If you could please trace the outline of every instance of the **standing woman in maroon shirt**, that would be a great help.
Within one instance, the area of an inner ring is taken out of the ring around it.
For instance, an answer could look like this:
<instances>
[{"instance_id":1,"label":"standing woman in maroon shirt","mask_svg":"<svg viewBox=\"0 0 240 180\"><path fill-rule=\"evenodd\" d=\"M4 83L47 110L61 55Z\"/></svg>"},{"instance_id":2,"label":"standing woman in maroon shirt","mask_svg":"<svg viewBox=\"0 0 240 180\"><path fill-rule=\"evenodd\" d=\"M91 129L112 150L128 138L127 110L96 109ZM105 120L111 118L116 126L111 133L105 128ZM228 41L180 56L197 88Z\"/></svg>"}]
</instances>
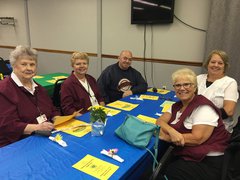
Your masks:
<instances>
[{"instance_id":1,"label":"standing woman in maroon shirt","mask_svg":"<svg viewBox=\"0 0 240 180\"><path fill-rule=\"evenodd\" d=\"M89 58L87 54L85 53L79 52L75 52L72 54L71 61L71 65L73 69L73 71L71 75L66 79L62 85L61 90L61 107L64 114L67 115L71 114L77 111L81 110L82 111L77 114L80 115L88 111L88 108L91 106L100 105L104 106L105 105L104 100L100 94L100 92L95 78L88 74L87 73L89 65Z\"/></svg>"},{"instance_id":2,"label":"standing woman in maroon shirt","mask_svg":"<svg viewBox=\"0 0 240 180\"><path fill-rule=\"evenodd\" d=\"M1 147L19 140L29 135L37 130L46 131L53 130L54 126L51 122L53 117L60 114L53 105L51 100L48 96L47 91L41 86L35 82L31 79L36 75L37 67L37 51L28 47L21 46L17 46L10 54L10 61L13 71L11 75L0 82L0 147Z\"/></svg>"}]
</instances>

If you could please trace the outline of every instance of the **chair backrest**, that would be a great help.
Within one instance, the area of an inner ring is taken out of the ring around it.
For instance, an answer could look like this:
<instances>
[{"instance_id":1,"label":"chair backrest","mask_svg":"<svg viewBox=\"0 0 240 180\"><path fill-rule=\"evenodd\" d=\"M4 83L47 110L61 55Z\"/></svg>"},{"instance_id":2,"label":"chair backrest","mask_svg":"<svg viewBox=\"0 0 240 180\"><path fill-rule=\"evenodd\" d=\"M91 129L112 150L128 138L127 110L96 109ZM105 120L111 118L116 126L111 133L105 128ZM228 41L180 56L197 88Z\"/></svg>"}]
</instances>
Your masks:
<instances>
[{"instance_id":1,"label":"chair backrest","mask_svg":"<svg viewBox=\"0 0 240 180\"><path fill-rule=\"evenodd\" d=\"M7 76L11 74L11 70L8 68L7 63L7 61L6 63L4 59L0 57L0 73L4 75L2 76Z\"/></svg>"},{"instance_id":2,"label":"chair backrest","mask_svg":"<svg viewBox=\"0 0 240 180\"><path fill-rule=\"evenodd\" d=\"M61 109L61 98L60 100L61 94L61 86L64 81L66 78L61 78L63 79L59 79L55 82L54 87L54 89L52 98L54 106L57 107L60 111Z\"/></svg>"},{"instance_id":3,"label":"chair backrest","mask_svg":"<svg viewBox=\"0 0 240 180\"><path fill-rule=\"evenodd\" d=\"M12 67L10 63L10 60L6 59L4 60L6 64L6 65L11 72L12 72Z\"/></svg>"},{"instance_id":4,"label":"chair backrest","mask_svg":"<svg viewBox=\"0 0 240 180\"><path fill-rule=\"evenodd\" d=\"M161 158L157 167L154 171L149 179L152 180L158 179L158 177L162 175L166 167L169 163L173 156L172 157L172 152L174 148L174 146L170 145L164 154Z\"/></svg>"}]
</instances>

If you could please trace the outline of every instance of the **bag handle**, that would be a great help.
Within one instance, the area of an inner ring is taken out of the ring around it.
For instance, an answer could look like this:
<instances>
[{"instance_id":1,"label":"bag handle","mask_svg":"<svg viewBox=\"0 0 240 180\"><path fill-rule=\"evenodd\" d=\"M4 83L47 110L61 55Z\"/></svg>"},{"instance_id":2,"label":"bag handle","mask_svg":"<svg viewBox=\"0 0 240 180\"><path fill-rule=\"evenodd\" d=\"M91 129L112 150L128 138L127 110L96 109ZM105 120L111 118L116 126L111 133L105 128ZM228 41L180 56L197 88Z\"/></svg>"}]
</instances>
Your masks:
<instances>
[{"instance_id":1,"label":"bag handle","mask_svg":"<svg viewBox=\"0 0 240 180\"><path fill-rule=\"evenodd\" d=\"M145 149L150 153L153 158L153 165L152 167L153 171L155 170L158 165L157 157L158 155L158 149L159 137L158 137L160 130L160 126L156 125L157 126L156 129L156 133L155 131L156 135L155 138L154 151L154 155L151 151L151 150L146 147Z\"/></svg>"}]
</instances>

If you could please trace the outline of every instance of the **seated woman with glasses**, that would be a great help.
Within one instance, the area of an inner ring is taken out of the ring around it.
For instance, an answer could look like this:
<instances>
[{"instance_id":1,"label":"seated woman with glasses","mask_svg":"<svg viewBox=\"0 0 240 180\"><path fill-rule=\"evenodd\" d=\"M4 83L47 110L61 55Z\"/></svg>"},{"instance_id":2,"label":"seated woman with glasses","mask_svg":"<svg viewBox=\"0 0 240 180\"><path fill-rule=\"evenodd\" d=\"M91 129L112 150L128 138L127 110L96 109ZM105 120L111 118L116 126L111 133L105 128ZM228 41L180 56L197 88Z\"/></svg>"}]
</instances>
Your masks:
<instances>
[{"instance_id":1,"label":"seated woman with glasses","mask_svg":"<svg viewBox=\"0 0 240 180\"><path fill-rule=\"evenodd\" d=\"M209 55L206 62L204 63L204 67L208 70L207 74L202 74L197 76L198 88L198 93L204 96L213 102L221 111L221 115L226 129L231 133L233 129L237 122L234 121L233 118L239 96L238 91L238 86L236 80L226 75L225 74L229 66L229 61L226 52L219 50L213 50Z\"/></svg>"},{"instance_id":2,"label":"seated woman with glasses","mask_svg":"<svg viewBox=\"0 0 240 180\"><path fill-rule=\"evenodd\" d=\"M171 108L166 112L157 120L157 124L161 126L159 138L165 141L175 144L174 152L173 153L174 157L171 163L167 166L165 174L169 180L188 180L193 179L210 180L219 180L220 177L224 151L227 146L227 142L229 138L229 134L224 127L219 109L208 99L201 95L196 95L197 85L197 81L195 73L189 69L186 68L175 71L172 75L173 86L176 94L180 101L173 104Z\"/></svg>"}]
</instances>

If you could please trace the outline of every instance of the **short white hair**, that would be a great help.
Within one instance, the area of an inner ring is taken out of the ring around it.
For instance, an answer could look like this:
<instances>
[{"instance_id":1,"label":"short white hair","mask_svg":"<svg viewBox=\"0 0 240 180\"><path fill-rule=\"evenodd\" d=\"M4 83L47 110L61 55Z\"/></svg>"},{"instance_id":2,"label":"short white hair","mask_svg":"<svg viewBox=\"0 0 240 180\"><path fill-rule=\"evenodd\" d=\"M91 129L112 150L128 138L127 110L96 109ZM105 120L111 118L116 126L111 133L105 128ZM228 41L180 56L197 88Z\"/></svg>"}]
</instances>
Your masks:
<instances>
[{"instance_id":1,"label":"short white hair","mask_svg":"<svg viewBox=\"0 0 240 180\"><path fill-rule=\"evenodd\" d=\"M19 45L11 52L9 57L10 63L13 66L16 62L16 61L22 58L26 58L32 60L34 60L37 64L37 52L36 50L26 46Z\"/></svg>"},{"instance_id":2,"label":"short white hair","mask_svg":"<svg viewBox=\"0 0 240 180\"><path fill-rule=\"evenodd\" d=\"M172 74L172 82L175 83L179 77L185 77L191 81L194 85L196 88L197 84L197 77L195 73L195 72L188 68L184 68L180 69L176 71Z\"/></svg>"}]
</instances>

